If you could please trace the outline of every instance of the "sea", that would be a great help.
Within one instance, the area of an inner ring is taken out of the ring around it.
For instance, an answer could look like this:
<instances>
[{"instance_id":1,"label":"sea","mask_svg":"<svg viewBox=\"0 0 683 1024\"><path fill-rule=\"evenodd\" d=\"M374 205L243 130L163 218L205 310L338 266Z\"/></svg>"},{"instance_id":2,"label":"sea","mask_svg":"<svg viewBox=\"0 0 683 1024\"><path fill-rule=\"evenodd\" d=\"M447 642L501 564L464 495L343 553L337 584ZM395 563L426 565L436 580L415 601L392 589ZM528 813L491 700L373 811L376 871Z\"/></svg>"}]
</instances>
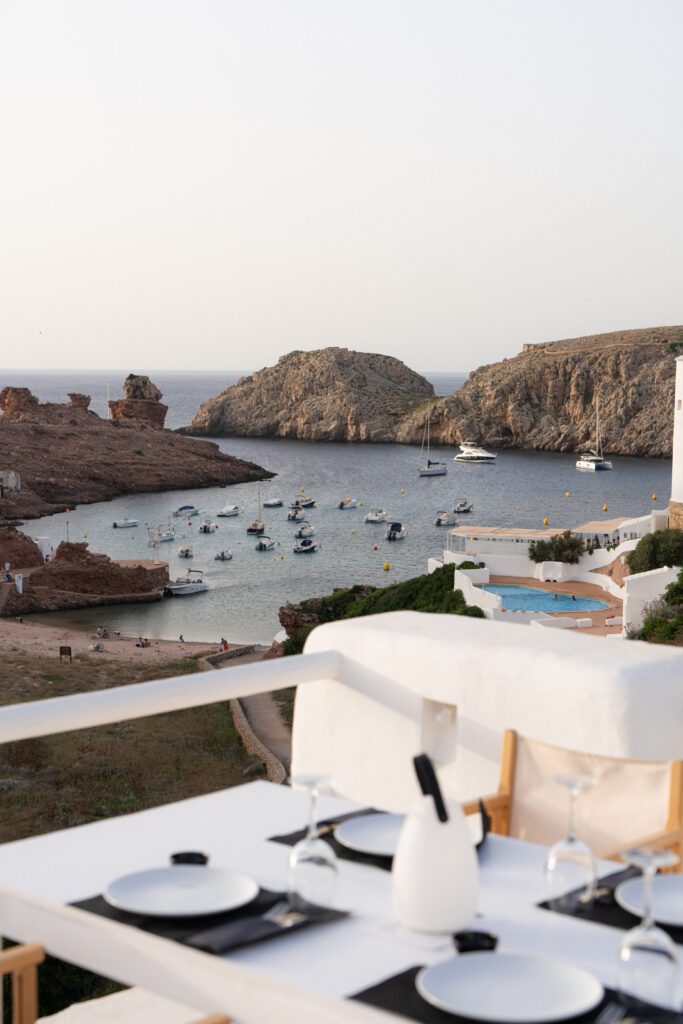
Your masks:
<instances>
[{"instance_id":1,"label":"sea","mask_svg":"<svg viewBox=\"0 0 683 1024\"><path fill-rule=\"evenodd\" d=\"M160 545L159 557L168 562L171 578L184 576L189 567L203 570L208 591L144 605L120 605L51 613L46 621L88 627L104 624L108 629L151 638L192 640L270 643L279 630L278 610L284 603L322 595L357 583L382 586L426 573L428 557L439 556L446 544L447 530L434 525L435 514L466 498L475 508L460 519L475 531L477 526L540 527L546 517L551 526L570 528L586 521L645 515L653 508L666 508L670 492L671 460L613 457L613 472L585 473L576 470L573 453L501 450L494 465L462 465L453 461L453 448L432 448L432 456L448 463L447 476L425 478L417 476L420 446L388 444L371 445L253 438L214 439L223 451L259 464L277 475L270 481L126 496L91 505L79 505L64 513L26 522L22 528L28 535L49 537L55 548L61 540L86 541L91 549L116 558L153 558L146 527L171 521L176 528L175 541ZM90 394L92 410L107 416L107 397L121 397L124 372L0 372L0 386L25 386L42 401L65 402L69 391ZM201 404L246 374L242 372L182 373L146 371L169 407L167 427L188 425ZM315 497L316 505L305 512L320 547L314 554L294 554L294 524L286 520L287 505L301 493ZM210 535L198 532L199 516L174 520L170 514L182 504L193 504L209 517L231 502L244 509L239 517L217 519L219 529ZM277 543L273 551L259 552L245 527L256 517L259 488L261 499L281 497L284 507L262 510L267 532ZM407 537L395 543L385 540L386 525L364 524L364 513L376 505L407 527ZM454 392L467 379L468 373L424 373L440 396ZM346 513L336 506L343 497L357 498L362 504ZM138 528L113 529L114 519L137 518ZM215 561L215 554L226 547L234 553L231 561ZM191 543L193 559L179 558L178 547Z\"/></svg>"}]
</instances>

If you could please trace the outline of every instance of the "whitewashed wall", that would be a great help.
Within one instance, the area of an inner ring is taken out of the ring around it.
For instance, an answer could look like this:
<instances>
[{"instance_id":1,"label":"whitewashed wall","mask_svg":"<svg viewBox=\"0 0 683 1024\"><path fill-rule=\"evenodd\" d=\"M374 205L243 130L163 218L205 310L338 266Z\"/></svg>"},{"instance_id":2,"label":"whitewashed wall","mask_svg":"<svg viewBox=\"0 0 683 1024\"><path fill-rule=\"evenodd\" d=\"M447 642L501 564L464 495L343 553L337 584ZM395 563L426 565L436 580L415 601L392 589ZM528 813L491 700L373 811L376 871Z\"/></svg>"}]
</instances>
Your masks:
<instances>
[{"instance_id":1,"label":"whitewashed wall","mask_svg":"<svg viewBox=\"0 0 683 1024\"><path fill-rule=\"evenodd\" d=\"M679 567L664 567L650 571L636 574L625 579L624 589L623 622L625 629L632 628L639 629L643 624L645 611L648 604L662 596L667 586L676 580L680 571Z\"/></svg>"}]
</instances>

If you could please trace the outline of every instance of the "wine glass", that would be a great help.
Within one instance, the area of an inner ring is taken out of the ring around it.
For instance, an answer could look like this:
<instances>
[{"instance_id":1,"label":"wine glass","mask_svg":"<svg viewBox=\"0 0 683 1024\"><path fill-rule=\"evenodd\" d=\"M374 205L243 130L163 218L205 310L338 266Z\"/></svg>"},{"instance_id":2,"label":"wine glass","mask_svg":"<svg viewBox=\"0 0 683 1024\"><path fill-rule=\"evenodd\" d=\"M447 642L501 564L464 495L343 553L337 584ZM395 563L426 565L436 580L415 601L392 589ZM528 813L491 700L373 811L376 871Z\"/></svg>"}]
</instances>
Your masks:
<instances>
[{"instance_id":1,"label":"wine glass","mask_svg":"<svg viewBox=\"0 0 683 1024\"><path fill-rule=\"evenodd\" d=\"M580 790L594 786L595 778L587 775L568 775L560 774L553 777L556 782L566 787L569 794L569 821L567 837L551 846L546 859L545 868L547 899L551 909L570 913L591 901L595 889L596 871L594 857L588 845L577 838L575 827L575 803Z\"/></svg>"},{"instance_id":2,"label":"wine glass","mask_svg":"<svg viewBox=\"0 0 683 1024\"><path fill-rule=\"evenodd\" d=\"M626 851L622 856L626 862L641 869L643 880L643 898L644 916L640 924L627 932L622 939L619 949L619 988L622 1000L629 1008L639 1009L646 1002L667 1009L680 1010L683 997L681 986L680 965L675 946L668 934L655 925L653 911L652 882L658 868L674 866L678 861L678 855L671 850L642 847Z\"/></svg>"},{"instance_id":3,"label":"wine glass","mask_svg":"<svg viewBox=\"0 0 683 1024\"><path fill-rule=\"evenodd\" d=\"M330 845L317 836L317 822L316 807L318 794L330 785L332 780L329 776L313 775L292 776L290 783L293 788L307 791L309 795L309 821L306 836L292 847L288 863L288 897L291 904L300 909L310 904L326 907L333 906L335 898L338 868L336 855Z\"/></svg>"}]
</instances>

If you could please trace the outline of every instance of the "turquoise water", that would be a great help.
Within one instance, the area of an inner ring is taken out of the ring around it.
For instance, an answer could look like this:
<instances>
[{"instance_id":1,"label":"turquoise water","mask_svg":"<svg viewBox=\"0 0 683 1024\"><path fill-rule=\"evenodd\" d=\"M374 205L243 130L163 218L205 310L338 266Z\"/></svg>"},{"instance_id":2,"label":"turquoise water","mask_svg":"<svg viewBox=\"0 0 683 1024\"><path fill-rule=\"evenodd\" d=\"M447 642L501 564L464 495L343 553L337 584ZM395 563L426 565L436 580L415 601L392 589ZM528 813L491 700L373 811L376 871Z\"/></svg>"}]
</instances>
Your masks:
<instances>
[{"instance_id":1,"label":"turquoise water","mask_svg":"<svg viewBox=\"0 0 683 1024\"><path fill-rule=\"evenodd\" d=\"M520 610L533 611L556 612L603 609L609 607L607 603L596 599L551 592L530 587L509 585L483 585L480 589L499 595L503 598L503 609L516 611Z\"/></svg>"}]
</instances>

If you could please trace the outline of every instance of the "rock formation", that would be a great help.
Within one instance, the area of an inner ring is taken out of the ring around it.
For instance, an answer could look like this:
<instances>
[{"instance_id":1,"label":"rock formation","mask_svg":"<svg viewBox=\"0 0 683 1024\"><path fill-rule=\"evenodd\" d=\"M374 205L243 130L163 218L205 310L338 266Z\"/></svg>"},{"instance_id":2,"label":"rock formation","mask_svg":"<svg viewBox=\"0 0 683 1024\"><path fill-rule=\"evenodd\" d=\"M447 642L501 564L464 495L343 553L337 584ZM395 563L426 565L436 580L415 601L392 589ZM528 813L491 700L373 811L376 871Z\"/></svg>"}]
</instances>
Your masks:
<instances>
[{"instance_id":1,"label":"rock formation","mask_svg":"<svg viewBox=\"0 0 683 1024\"><path fill-rule=\"evenodd\" d=\"M185 432L211 436L271 436L330 441L392 441L397 427L414 406L433 396L433 386L394 357L354 352L339 348L327 348L311 352L294 351L280 358L276 366L265 368L228 388L216 398L204 403Z\"/></svg>"},{"instance_id":2,"label":"rock formation","mask_svg":"<svg viewBox=\"0 0 683 1024\"><path fill-rule=\"evenodd\" d=\"M162 427L166 407L160 404L161 393L143 376L128 380L119 420L103 420L88 408L90 397L72 393L67 404L39 403L27 388L5 387L0 393L0 470L18 473L22 482L19 491L6 491L0 499L0 522L20 518L31 518L61 511L76 504L100 501L122 494L230 484L267 478L274 475L258 466L223 453L212 443L183 437Z\"/></svg>"},{"instance_id":3,"label":"rock formation","mask_svg":"<svg viewBox=\"0 0 683 1024\"><path fill-rule=\"evenodd\" d=\"M611 333L524 347L519 356L475 370L460 391L445 398L433 399L431 385L395 359L333 348L306 353L294 352L281 358L276 366L265 369L229 388L201 407L186 433L216 436L268 436L320 440L421 442L430 403L432 443L453 446L466 439L478 440L488 446L575 451L594 442L595 400L599 396L601 428L605 453L659 457L671 454L675 356L683 352L683 328L665 327Z\"/></svg>"}]
</instances>

